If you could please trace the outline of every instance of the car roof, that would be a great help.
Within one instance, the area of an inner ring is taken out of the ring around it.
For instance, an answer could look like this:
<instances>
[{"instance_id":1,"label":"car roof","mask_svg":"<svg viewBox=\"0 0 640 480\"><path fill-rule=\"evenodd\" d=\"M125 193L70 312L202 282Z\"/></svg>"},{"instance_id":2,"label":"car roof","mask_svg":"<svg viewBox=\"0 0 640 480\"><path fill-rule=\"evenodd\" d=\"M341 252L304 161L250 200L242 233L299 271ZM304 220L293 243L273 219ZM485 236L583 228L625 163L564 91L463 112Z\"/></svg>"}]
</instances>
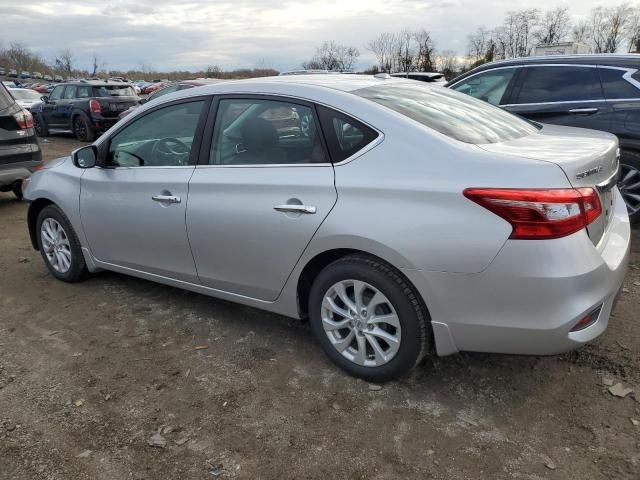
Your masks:
<instances>
[{"instance_id":1,"label":"car roof","mask_svg":"<svg viewBox=\"0 0 640 480\"><path fill-rule=\"evenodd\" d=\"M101 80L78 80L74 81L70 81L59 84L61 85L84 86L118 86L131 87L130 83L126 82L111 81L109 82Z\"/></svg>"}]
</instances>

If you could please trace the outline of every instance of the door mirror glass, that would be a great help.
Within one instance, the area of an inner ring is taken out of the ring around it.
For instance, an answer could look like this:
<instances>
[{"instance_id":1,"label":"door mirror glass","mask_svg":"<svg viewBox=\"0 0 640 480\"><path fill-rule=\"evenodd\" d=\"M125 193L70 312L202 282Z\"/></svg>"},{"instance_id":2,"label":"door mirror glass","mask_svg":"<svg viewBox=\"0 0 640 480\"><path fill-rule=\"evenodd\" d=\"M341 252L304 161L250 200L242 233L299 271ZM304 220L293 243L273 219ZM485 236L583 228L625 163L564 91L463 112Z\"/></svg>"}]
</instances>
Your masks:
<instances>
[{"instance_id":1,"label":"door mirror glass","mask_svg":"<svg viewBox=\"0 0 640 480\"><path fill-rule=\"evenodd\" d=\"M97 160L97 148L93 145L89 145L76 150L72 152L72 156L73 162L76 167L85 169L95 167Z\"/></svg>"},{"instance_id":2,"label":"door mirror glass","mask_svg":"<svg viewBox=\"0 0 640 480\"><path fill-rule=\"evenodd\" d=\"M43 103L47 103L48 101L48 96L44 95L40 97L40 99Z\"/></svg>"}]
</instances>

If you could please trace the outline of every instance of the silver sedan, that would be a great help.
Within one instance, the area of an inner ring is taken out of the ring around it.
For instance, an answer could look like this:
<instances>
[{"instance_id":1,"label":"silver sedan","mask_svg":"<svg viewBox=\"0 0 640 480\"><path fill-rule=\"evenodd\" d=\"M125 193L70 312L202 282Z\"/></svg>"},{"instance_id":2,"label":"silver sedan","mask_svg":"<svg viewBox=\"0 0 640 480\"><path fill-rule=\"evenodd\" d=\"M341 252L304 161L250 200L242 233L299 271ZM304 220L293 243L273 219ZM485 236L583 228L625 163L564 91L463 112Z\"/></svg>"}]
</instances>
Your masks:
<instances>
[{"instance_id":1,"label":"silver sedan","mask_svg":"<svg viewBox=\"0 0 640 480\"><path fill-rule=\"evenodd\" d=\"M145 104L91 144L33 174L23 194L31 202L27 219L32 242L53 276L66 282L78 282L90 272L115 271L298 318L308 318L317 340L332 361L353 375L372 381L385 381L404 374L428 354L448 355L462 350L524 354L555 354L580 346L601 334L606 327L628 263L630 231L626 208L616 187L618 140L608 133L531 123L455 91L387 76L307 75L222 83L178 92Z\"/></svg>"}]
</instances>

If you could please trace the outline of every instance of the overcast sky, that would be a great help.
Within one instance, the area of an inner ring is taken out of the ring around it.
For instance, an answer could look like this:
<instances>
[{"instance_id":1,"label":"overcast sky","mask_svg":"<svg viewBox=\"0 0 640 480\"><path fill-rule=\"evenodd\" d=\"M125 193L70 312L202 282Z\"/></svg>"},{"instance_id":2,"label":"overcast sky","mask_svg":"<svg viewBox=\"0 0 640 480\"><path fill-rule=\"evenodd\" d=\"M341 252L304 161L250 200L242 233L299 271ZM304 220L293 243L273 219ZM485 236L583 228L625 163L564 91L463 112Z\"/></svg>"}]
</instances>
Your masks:
<instances>
[{"instance_id":1,"label":"overcast sky","mask_svg":"<svg viewBox=\"0 0 640 480\"><path fill-rule=\"evenodd\" d=\"M366 42L384 31L424 28L431 32L439 49L452 49L464 55L466 49L466 34L480 26L492 27L500 23L508 10L533 7L543 9L556 7L559 3L548 0L445 0L435 1L413 0L336 0L332 1L304 0L295 1L271 0L137 0L133 1L85 0L0 0L0 42L20 41L50 61L61 48L70 48L76 56L76 67L90 69L92 53L96 52L109 70L138 69L143 62L158 70L202 70L209 64L218 64L224 69L243 67L273 67L280 70L295 68L313 55L316 46L326 39L355 46L362 52L357 67L364 68L375 63L373 56L366 50ZM573 16L585 16L593 6L609 3L605 0L584 0L567 3Z\"/></svg>"}]
</instances>

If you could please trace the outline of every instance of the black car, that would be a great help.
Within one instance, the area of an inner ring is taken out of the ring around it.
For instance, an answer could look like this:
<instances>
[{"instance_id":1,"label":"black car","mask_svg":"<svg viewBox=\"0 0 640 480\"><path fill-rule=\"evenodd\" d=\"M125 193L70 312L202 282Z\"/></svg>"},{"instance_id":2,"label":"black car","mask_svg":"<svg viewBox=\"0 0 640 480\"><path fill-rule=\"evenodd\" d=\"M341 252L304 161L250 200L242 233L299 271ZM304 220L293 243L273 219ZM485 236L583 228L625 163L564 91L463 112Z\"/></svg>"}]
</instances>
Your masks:
<instances>
[{"instance_id":1,"label":"black car","mask_svg":"<svg viewBox=\"0 0 640 480\"><path fill-rule=\"evenodd\" d=\"M90 81L78 81L58 85L54 87L48 97L43 97L43 102L38 106L33 108L36 130L40 136L47 136L54 131L72 131L79 140L92 142L98 134L104 132L118 121L118 114L141 101L130 84L118 82Z\"/></svg>"},{"instance_id":2,"label":"black car","mask_svg":"<svg viewBox=\"0 0 640 480\"><path fill-rule=\"evenodd\" d=\"M19 106L4 85L0 81L0 191L4 192L13 191L18 198L22 198L21 182L34 171L42 166L42 155L33 126L33 119L31 114Z\"/></svg>"},{"instance_id":3,"label":"black car","mask_svg":"<svg viewBox=\"0 0 640 480\"><path fill-rule=\"evenodd\" d=\"M619 188L624 199L632 222L640 222L640 54L617 55L613 54L595 55L550 56L521 58L484 64L452 80L446 86L493 104L537 122L587 128L610 132L618 136L621 149Z\"/></svg>"}]
</instances>

